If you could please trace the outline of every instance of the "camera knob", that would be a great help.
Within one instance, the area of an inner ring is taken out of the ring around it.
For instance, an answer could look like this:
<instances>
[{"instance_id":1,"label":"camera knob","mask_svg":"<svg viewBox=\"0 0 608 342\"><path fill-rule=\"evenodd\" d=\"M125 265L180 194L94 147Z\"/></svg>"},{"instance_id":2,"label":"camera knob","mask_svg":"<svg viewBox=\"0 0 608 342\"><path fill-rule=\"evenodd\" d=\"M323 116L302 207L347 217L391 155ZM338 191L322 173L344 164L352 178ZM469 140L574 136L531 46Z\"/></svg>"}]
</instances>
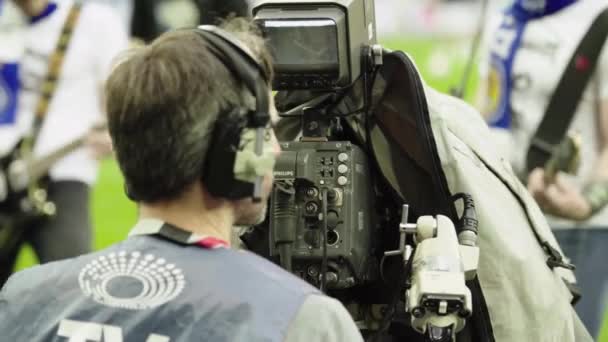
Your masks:
<instances>
[{"instance_id":1,"label":"camera knob","mask_svg":"<svg viewBox=\"0 0 608 342\"><path fill-rule=\"evenodd\" d=\"M314 202L308 202L305 206L305 210L307 214L313 214L317 213L318 209L318 205Z\"/></svg>"},{"instance_id":2,"label":"camera knob","mask_svg":"<svg viewBox=\"0 0 608 342\"><path fill-rule=\"evenodd\" d=\"M319 193L317 188L313 187L311 187L306 190L306 195L311 198L315 198L317 197Z\"/></svg>"}]
</instances>

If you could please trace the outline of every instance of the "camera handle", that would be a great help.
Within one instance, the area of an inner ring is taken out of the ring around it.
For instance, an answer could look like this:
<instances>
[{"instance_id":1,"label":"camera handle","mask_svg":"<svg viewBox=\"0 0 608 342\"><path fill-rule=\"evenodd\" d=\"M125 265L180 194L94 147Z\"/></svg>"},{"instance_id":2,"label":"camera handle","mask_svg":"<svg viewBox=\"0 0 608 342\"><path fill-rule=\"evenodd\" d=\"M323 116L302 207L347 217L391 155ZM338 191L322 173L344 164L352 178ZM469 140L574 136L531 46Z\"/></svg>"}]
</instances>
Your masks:
<instances>
[{"instance_id":1,"label":"camera handle","mask_svg":"<svg viewBox=\"0 0 608 342\"><path fill-rule=\"evenodd\" d=\"M472 315L472 299L470 291L466 286L465 281L475 278L479 254L479 248L475 245L467 245L460 243L454 225L450 219L440 214L436 217L428 216L419 217L416 224L407 223L409 206L404 204L402 212L402 219L399 226L400 238L398 250L384 252L386 256L402 256L404 265L412 265L411 273L408 277L405 295L406 301L405 310L411 314L411 323L414 330L425 335L425 340L435 342L446 342L455 340L455 334L463 328L466 323L466 319ZM412 245L407 244L407 235L411 236Z\"/></svg>"}]
</instances>

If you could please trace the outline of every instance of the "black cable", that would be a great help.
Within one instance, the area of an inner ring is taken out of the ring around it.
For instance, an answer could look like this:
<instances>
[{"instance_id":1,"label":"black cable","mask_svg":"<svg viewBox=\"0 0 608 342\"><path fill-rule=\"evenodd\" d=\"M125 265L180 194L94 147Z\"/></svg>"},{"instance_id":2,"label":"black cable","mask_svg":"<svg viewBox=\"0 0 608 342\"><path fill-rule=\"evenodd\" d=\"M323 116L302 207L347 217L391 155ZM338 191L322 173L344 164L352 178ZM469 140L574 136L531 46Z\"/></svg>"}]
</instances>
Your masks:
<instances>
[{"instance_id":1,"label":"black cable","mask_svg":"<svg viewBox=\"0 0 608 342\"><path fill-rule=\"evenodd\" d=\"M473 198L470 194L464 193L458 193L452 196L452 200L455 201L462 199L463 201L463 211L462 215L459 219L458 224L457 231L460 232L467 230L472 231L476 236L478 233L478 221L476 212L475 203Z\"/></svg>"},{"instance_id":2,"label":"black cable","mask_svg":"<svg viewBox=\"0 0 608 342\"><path fill-rule=\"evenodd\" d=\"M380 277L381 279L384 283L388 283L385 278L384 273L384 264L386 259L386 255L383 255L380 262L379 269Z\"/></svg>"},{"instance_id":3,"label":"black cable","mask_svg":"<svg viewBox=\"0 0 608 342\"><path fill-rule=\"evenodd\" d=\"M279 113L279 117L298 117L303 116L304 112L303 110L298 110L299 107L306 107L310 103L315 103L316 106L333 95L338 96L331 103L340 103L346 96L349 90L353 88L357 83L367 73L362 73L355 81L345 87L335 88L323 93L323 94L303 104L298 105L286 111ZM329 113L328 117L346 117L366 112L369 108L368 104L364 102L364 106L353 111L345 113ZM375 79L379 67L375 67L373 71L372 82L372 86Z\"/></svg>"},{"instance_id":4,"label":"black cable","mask_svg":"<svg viewBox=\"0 0 608 342\"><path fill-rule=\"evenodd\" d=\"M325 293L326 290L326 284L327 262L327 246L328 248L327 241L327 205L328 189L323 187L322 192L322 205L323 221L322 225L323 245L323 256L321 266L321 283L320 290Z\"/></svg>"},{"instance_id":5,"label":"black cable","mask_svg":"<svg viewBox=\"0 0 608 342\"><path fill-rule=\"evenodd\" d=\"M405 289L409 289L409 282L406 281L411 273L413 265L413 261L415 252L415 248L411 253L410 257L405 265L403 265L403 271L399 272L399 276L397 278L397 282L398 286L393 294L393 298L389 304L389 309L384 316L381 324L379 328L375 333L369 340L369 342L376 342L380 337L381 339L383 333L389 329L391 322L395 314L397 305L399 301L400 296L402 289L401 284L406 284Z\"/></svg>"},{"instance_id":6,"label":"black cable","mask_svg":"<svg viewBox=\"0 0 608 342\"><path fill-rule=\"evenodd\" d=\"M364 88L369 84L369 89L366 88L364 91L365 94L363 107L357 109L350 112L344 113L330 113L331 116L336 117L347 117L358 114L362 114L362 113L366 114L372 107L373 83L374 85L378 73L380 68L377 65L372 71L371 83L367 81L367 77L365 77L365 81ZM345 94L340 98L343 99L346 94Z\"/></svg>"},{"instance_id":7,"label":"black cable","mask_svg":"<svg viewBox=\"0 0 608 342\"><path fill-rule=\"evenodd\" d=\"M283 112L279 112L279 116L287 118L296 117L300 117L304 115L304 109L312 107L314 108L322 103L334 95L333 93L324 93L311 99L303 103L297 105Z\"/></svg>"},{"instance_id":8,"label":"black cable","mask_svg":"<svg viewBox=\"0 0 608 342\"><path fill-rule=\"evenodd\" d=\"M271 213L272 217L272 223L273 229L271 237L274 241L275 246L279 249L280 263L282 267L292 273L292 255L293 245L296 239L297 229L297 219L295 199L296 192L294 186L290 182L284 181L279 181L274 184L273 193L274 205Z\"/></svg>"}]
</instances>

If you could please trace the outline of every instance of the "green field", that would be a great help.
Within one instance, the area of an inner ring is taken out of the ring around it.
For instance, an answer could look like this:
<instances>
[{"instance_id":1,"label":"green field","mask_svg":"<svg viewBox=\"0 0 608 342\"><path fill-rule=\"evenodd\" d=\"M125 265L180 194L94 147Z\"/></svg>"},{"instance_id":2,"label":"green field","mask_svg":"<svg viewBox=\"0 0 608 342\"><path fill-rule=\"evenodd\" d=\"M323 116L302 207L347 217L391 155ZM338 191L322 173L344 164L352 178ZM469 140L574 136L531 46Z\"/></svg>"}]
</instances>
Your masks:
<instances>
[{"instance_id":1,"label":"green field","mask_svg":"<svg viewBox=\"0 0 608 342\"><path fill-rule=\"evenodd\" d=\"M116 164L112 161L107 161L102 164L98 183L93 192L93 220L95 232L95 247L99 249L121 240L125 237L136 218L136 208L124 195L122 178ZM441 91L447 92L452 88L460 84L460 78L466 62L466 54L469 45L458 41L421 39L410 39L406 42L401 39L386 39L383 44L390 49L405 51L413 57L428 83ZM22 250L18 263L19 270L32 265L36 262L32 250L27 247ZM476 80L473 76L467 88L466 100L471 100L476 84ZM608 342L608 315L599 342Z\"/></svg>"}]
</instances>

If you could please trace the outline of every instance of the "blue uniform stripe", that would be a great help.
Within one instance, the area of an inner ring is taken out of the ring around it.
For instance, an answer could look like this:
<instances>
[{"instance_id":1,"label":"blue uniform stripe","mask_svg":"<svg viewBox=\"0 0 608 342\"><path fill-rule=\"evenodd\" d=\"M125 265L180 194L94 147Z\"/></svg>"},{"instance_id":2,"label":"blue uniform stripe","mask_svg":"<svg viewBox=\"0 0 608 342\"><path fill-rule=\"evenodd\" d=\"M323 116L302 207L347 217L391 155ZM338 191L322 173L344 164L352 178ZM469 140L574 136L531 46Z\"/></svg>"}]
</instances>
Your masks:
<instances>
[{"instance_id":1,"label":"blue uniform stripe","mask_svg":"<svg viewBox=\"0 0 608 342\"><path fill-rule=\"evenodd\" d=\"M8 63L6 64L0 64L0 125L7 125L14 124L16 120L17 108L17 103L19 88L19 66L15 63Z\"/></svg>"}]
</instances>

